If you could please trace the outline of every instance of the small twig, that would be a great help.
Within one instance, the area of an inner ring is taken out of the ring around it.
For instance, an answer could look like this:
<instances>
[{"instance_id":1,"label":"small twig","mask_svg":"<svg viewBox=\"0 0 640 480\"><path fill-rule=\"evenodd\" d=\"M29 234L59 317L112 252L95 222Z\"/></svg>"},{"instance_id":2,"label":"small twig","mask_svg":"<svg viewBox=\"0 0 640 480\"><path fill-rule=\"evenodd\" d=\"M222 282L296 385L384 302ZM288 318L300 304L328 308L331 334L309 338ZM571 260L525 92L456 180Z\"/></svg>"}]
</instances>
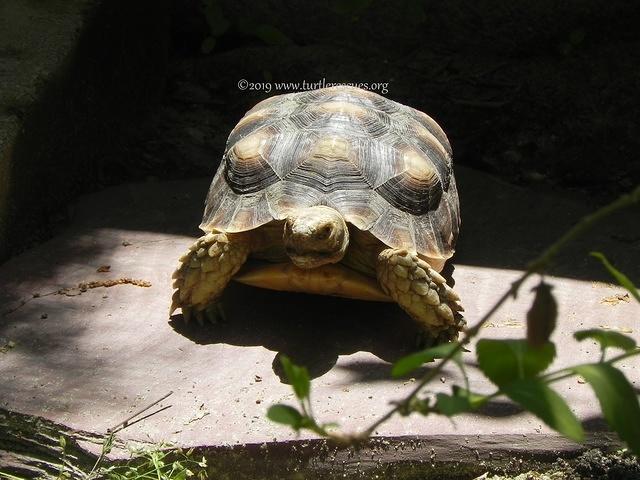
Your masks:
<instances>
[{"instance_id":1,"label":"small twig","mask_svg":"<svg viewBox=\"0 0 640 480\"><path fill-rule=\"evenodd\" d=\"M116 431L122 430L131 424L130 421L137 417L173 394L173 391L170 391L162 397L141 409L136 412L118 424L111 428L107 429L107 433L113 433Z\"/></svg>"},{"instance_id":2,"label":"small twig","mask_svg":"<svg viewBox=\"0 0 640 480\"><path fill-rule=\"evenodd\" d=\"M140 422L163 411L168 409L171 408L171 404L166 406L162 407L146 415L129 422L125 425L118 429L111 432L111 433L115 433L120 431L125 428Z\"/></svg>"},{"instance_id":3,"label":"small twig","mask_svg":"<svg viewBox=\"0 0 640 480\"><path fill-rule=\"evenodd\" d=\"M44 296L55 295L59 293L59 291L54 291L43 294L39 294L39 293L34 294L29 298L25 300L21 300L18 304L18 305L12 308L7 310L2 313L2 316L7 316L12 313L16 311L25 305L29 302L37 298L44 297Z\"/></svg>"}]
</instances>

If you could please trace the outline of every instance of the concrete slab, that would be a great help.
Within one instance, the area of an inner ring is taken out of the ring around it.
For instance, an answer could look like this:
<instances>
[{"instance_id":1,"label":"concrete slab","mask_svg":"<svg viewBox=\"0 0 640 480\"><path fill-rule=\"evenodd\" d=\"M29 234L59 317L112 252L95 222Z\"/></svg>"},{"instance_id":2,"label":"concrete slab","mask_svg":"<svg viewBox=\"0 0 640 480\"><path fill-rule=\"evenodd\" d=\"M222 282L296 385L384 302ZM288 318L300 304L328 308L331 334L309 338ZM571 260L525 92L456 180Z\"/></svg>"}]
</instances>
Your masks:
<instances>
[{"instance_id":1,"label":"concrete slab","mask_svg":"<svg viewBox=\"0 0 640 480\"><path fill-rule=\"evenodd\" d=\"M128 185L112 188L80 199L72 225L50 241L10 260L0 268L0 304L4 313L0 325L0 379L0 407L41 416L87 431L105 431L147 404L171 391L175 392L158 406L166 409L120 432L120 438L218 446L288 440L297 438L289 429L271 423L264 414L270 404L294 401L290 387L281 382L278 357L283 352L309 367L313 378L313 406L322 421L336 421L347 429L356 429L375 419L413 386L413 380L390 381L390 362L407 352L414 335L411 323L396 306L268 291L232 284L223 298L229 323L215 327L184 326L177 315L171 322L167 316L171 293L171 273L178 257L195 237L209 179ZM589 210L584 204L507 185L481 173L460 169L458 175L462 197L464 225L453 274L472 325L518 275L520 267ZM625 297L622 289L609 284L598 263L583 256L590 248L605 251L632 279L640 278L640 236L637 210L618 215L572 247L550 280L559 301L560 321L553 338L558 347L557 367L594 358L595 344L574 342L570 336L575 329L604 326L637 336L638 304ZM378 435L458 439L466 450L572 448L570 442L557 438L540 422L507 402L495 402L479 414L461 416L452 423L447 418L397 417L379 428ZM504 306L482 332L484 337L523 337L525 314L531 301L529 282L518 298ZM557 385L589 430L601 430L595 399L588 386L573 379ZM150 281L151 287L128 284L79 290L78 283L124 278ZM461 377L450 367L432 390L448 391ZM471 380L477 390L491 389L474 368L474 355L466 354ZM640 381L640 361L631 359L621 367L637 387Z\"/></svg>"}]
</instances>

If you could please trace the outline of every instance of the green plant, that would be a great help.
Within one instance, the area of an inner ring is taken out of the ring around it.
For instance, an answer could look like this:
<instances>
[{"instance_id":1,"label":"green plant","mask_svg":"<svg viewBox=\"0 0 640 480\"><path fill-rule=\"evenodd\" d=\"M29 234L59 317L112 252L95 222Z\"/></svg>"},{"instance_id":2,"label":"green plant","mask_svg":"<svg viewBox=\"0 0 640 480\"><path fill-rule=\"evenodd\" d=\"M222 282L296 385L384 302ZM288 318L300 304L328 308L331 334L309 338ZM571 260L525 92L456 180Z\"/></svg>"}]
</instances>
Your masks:
<instances>
[{"instance_id":1,"label":"green plant","mask_svg":"<svg viewBox=\"0 0 640 480\"><path fill-rule=\"evenodd\" d=\"M194 458L192 449L185 451L181 449L163 449L161 445L148 450L136 450L132 459L124 464L118 464L99 468L97 477L89 478L105 478L111 480L186 480L187 478L204 479L208 478L206 460L203 456L200 460Z\"/></svg>"},{"instance_id":2,"label":"green plant","mask_svg":"<svg viewBox=\"0 0 640 480\"><path fill-rule=\"evenodd\" d=\"M496 397L505 396L537 416L549 426L563 435L575 441L583 441L584 435L582 426L565 401L552 387L553 383L578 374L592 387L599 401L602 412L609 425L629 447L634 454L640 455L640 405L634 389L624 375L615 365L622 360L640 353L634 339L620 333L597 329L576 331L573 336L578 342L589 338L600 344L601 354L597 362L575 365L553 371L547 371L556 354L555 346L549 339L556 323L557 309L551 286L544 281L543 273L563 248L612 213L640 202L640 187L584 218L531 263L526 270L472 328L466 330L461 340L427 349L402 358L394 364L391 372L394 377L400 377L414 370L424 363L441 359L417 383L414 389L377 420L360 432L350 433L341 432L332 424L320 424L312 413L310 399L310 381L306 368L295 365L285 356L282 361L285 373L300 404L300 408L280 404L271 406L267 415L273 421L288 425L297 431L306 429L341 443L352 444L365 440L383 423L396 414L407 415L415 412L423 415L440 414L451 417L461 413L475 410ZM495 392L479 393L472 390L461 359L463 349L507 299L517 294L525 280L536 274L540 276L533 303L527 315L527 339L480 339L476 345L476 355L481 372L496 386ZM424 396L424 388L438 376L445 365L453 361L461 371L465 385L454 385L450 394L440 393L434 397ZM640 301L640 295L630 279L613 267L602 253L594 252L590 255L600 260L616 281ZM616 355L608 354L613 349L622 351Z\"/></svg>"},{"instance_id":3,"label":"green plant","mask_svg":"<svg viewBox=\"0 0 640 480\"><path fill-rule=\"evenodd\" d=\"M204 479L208 478L206 460L204 456L199 460L194 457L194 449L185 451L179 448L172 448L167 445L160 444L149 448L139 448L131 450L131 459L125 462L107 462L106 457L112 450L114 442L114 434L110 433L104 439L101 451L92 469L88 472L83 472L66 460L66 441L64 436L60 436L60 444L62 451L62 463L57 479L76 478L84 480L106 479L111 480L184 480L188 478ZM15 480L21 477L5 476L6 479Z\"/></svg>"}]
</instances>

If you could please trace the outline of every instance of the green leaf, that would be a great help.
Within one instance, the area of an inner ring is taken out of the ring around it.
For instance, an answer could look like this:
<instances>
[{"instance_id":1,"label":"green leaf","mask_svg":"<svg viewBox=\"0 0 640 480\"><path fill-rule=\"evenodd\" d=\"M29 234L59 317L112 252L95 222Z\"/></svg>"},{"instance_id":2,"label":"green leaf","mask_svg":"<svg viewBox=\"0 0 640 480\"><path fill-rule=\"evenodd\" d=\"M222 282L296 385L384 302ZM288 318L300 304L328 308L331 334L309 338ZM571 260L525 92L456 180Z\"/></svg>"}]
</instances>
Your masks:
<instances>
[{"instance_id":1,"label":"green leaf","mask_svg":"<svg viewBox=\"0 0 640 480\"><path fill-rule=\"evenodd\" d=\"M115 437L114 433L110 433L105 439L102 446L102 451L105 455L110 453L113 447L115 441Z\"/></svg>"},{"instance_id":2,"label":"green leaf","mask_svg":"<svg viewBox=\"0 0 640 480\"><path fill-rule=\"evenodd\" d=\"M254 35L269 45L281 46L286 45L290 45L295 43L279 29L272 25L267 25L263 24L256 27L253 33Z\"/></svg>"},{"instance_id":3,"label":"green leaf","mask_svg":"<svg viewBox=\"0 0 640 480\"><path fill-rule=\"evenodd\" d=\"M502 392L515 402L538 417L549 426L563 435L575 441L581 442L584 438L584 432L579 421L562 398L543 381L537 378L529 378L515 381L501 388Z\"/></svg>"},{"instance_id":4,"label":"green leaf","mask_svg":"<svg viewBox=\"0 0 640 480\"><path fill-rule=\"evenodd\" d=\"M292 386L297 397L301 400L309 396L310 388L310 378L307 369L301 366L295 365L286 355L282 355L280 360L288 381Z\"/></svg>"},{"instance_id":5,"label":"green leaf","mask_svg":"<svg viewBox=\"0 0 640 480\"><path fill-rule=\"evenodd\" d=\"M488 401L488 397L485 395L475 393L455 385L452 388L454 396L463 397L467 399L472 408L476 409L481 407Z\"/></svg>"},{"instance_id":6,"label":"green leaf","mask_svg":"<svg viewBox=\"0 0 640 480\"><path fill-rule=\"evenodd\" d=\"M304 417L297 409L288 405L281 404L277 404L270 407L267 412L267 417L271 420L277 423L288 425L298 431L302 426Z\"/></svg>"},{"instance_id":7,"label":"green leaf","mask_svg":"<svg viewBox=\"0 0 640 480\"><path fill-rule=\"evenodd\" d=\"M614 331L609 331L598 329L589 329L575 332L574 336L578 341L582 341L586 339L592 339L599 343L603 351L609 347L619 348L625 351L630 351L636 348L636 341L630 337Z\"/></svg>"},{"instance_id":8,"label":"green leaf","mask_svg":"<svg viewBox=\"0 0 640 480\"><path fill-rule=\"evenodd\" d=\"M628 290L635 299L640 302L640 293L631 280L624 274L615 268L602 253L598 252L591 252L590 255L598 259L621 286Z\"/></svg>"},{"instance_id":9,"label":"green leaf","mask_svg":"<svg viewBox=\"0 0 640 480\"><path fill-rule=\"evenodd\" d=\"M450 417L460 413L472 411L482 406L487 401L487 397L482 395L476 394L458 386L454 386L452 395L440 393L436 395L435 409L442 414Z\"/></svg>"},{"instance_id":10,"label":"green leaf","mask_svg":"<svg viewBox=\"0 0 640 480\"><path fill-rule=\"evenodd\" d=\"M436 396L435 408L437 412L450 417L454 415L472 410L467 399L442 393L438 393Z\"/></svg>"},{"instance_id":11,"label":"green leaf","mask_svg":"<svg viewBox=\"0 0 640 480\"><path fill-rule=\"evenodd\" d=\"M556 351L553 343L548 342L540 347L530 347L526 340L507 340L483 339L478 341L476 351L480 368L487 377L498 386L506 385L516 380L530 378L545 370L554 359Z\"/></svg>"},{"instance_id":12,"label":"green leaf","mask_svg":"<svg viewBox=\"0 0 640 480\"><path fill-rule=\"evenodd\" d=\"M425 363L431 362L438 358L442 358L448 355L459 346L458 342L452 342L450 343L446 343L417 352L404 357L395 362L392 368L392 377L397 378L406 375L420 366Z\"/></svg>"},{"instance_id":13,"label":"green leaf","mask_svg":"<svg viewBox=\"0 0 640 480\"><path fill-rule=\"evenodd\" d=\"M604 416L611 428L617 432L620 437L636 455L640 455L640 406L634 389L620 370L607 363L597 363L573 367L573 371L580 375L590 384L598 399Z\"/></svg>"}]
</instances>

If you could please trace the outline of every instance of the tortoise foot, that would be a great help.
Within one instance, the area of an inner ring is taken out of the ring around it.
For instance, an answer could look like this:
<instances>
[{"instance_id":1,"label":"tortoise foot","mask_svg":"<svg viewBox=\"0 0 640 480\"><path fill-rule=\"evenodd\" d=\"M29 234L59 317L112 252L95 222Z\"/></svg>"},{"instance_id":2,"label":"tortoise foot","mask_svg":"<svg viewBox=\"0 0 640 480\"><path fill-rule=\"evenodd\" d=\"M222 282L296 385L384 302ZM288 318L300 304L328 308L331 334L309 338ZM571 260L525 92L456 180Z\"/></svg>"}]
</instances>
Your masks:
<instances>
[{"instance_id":1,"label":"tortoise foot","mask_svg":"<svg viewBox=\"0 0 640 480\"><path fill-rule=\"evenodd\" d=\"M385 249L378 256L377 274L378 280L383 290L407 312L425 331L425 342L427 337L432 337L436 343L440 343L456 339L464 321L460 313L463 309L459 302L459 296L453 289L446 284L446 280L425 261L417 256L402 249Z\"/></svg>"},{"instance_id":2,"label":"tortoise foot","mask_svg":"<svg viewBox=\"0 0 640 480\"><path fill-rule=\"evenodd\" d=\"M248 246L241 237L218 233L209 233L195 241L186 253L180 257L180 265L173 274L174 281L173 286L176 290L173 295L169 315L173 313L177 308L181 308L186 323L193 317L202 325L206 319L214 324L218 319L224 319L224 314L218 300L229 281L246 260L249 250Z\"/></svg>"}]
</instances>

